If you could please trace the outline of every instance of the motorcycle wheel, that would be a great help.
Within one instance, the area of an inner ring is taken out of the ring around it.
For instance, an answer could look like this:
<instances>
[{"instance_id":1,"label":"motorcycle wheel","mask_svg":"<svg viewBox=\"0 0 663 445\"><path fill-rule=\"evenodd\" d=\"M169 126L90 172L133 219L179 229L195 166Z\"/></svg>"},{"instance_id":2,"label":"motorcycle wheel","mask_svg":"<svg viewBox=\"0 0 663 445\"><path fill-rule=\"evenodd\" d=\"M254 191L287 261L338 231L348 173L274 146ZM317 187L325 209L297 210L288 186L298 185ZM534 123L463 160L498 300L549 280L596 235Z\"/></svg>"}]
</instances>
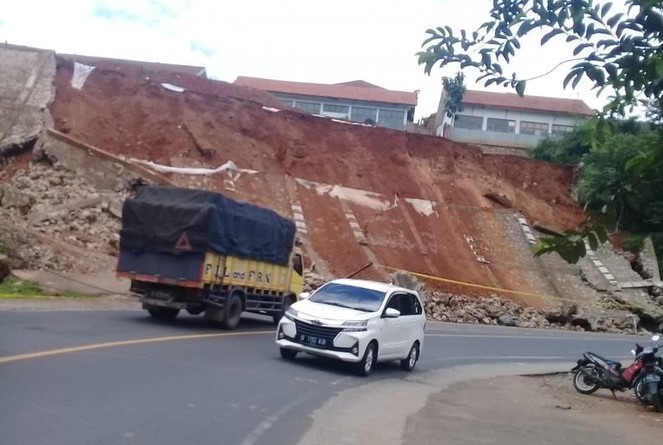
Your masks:
<instances>
[{"instance_id":1,"label":"motorcycle wheel","mask_svg":"<svg viewBox=\"0 0 663 445\"><path fill-rule=\"evenodd\" d=\"M644 381L642 376L636 378L636 380L633 386L634 392L637 399L641 404L646 406L650 404L647 398L645 391L644 385Z\"/></svg>"},{"instance_id":2,"label":"motorcycle wheel","mask_svg":"<svg viewBox=\"0 0 663 445\"><path fill-rule=\"evenodd\" d=\"M573 379L573 383L574 387L579 393L584 394L591 394L595 392L600 388L599 384L592 381L587 377L586 373L596 375L596 372L593 367L584 367L577 370L575 374Z\"/></svg>"},{"instance_id":3,"label":"motorcycle wheel","mask_svg":"<svg viewBox=\"0 0 663 445\"><path fill-rule=\"evenodd\" d=\"M659 393L653 396L652 395L651 401L652 399L652 405L653 405L656 412L663 412L663 394L662 396L660 392Z\"/></svg>"}]
</instances>

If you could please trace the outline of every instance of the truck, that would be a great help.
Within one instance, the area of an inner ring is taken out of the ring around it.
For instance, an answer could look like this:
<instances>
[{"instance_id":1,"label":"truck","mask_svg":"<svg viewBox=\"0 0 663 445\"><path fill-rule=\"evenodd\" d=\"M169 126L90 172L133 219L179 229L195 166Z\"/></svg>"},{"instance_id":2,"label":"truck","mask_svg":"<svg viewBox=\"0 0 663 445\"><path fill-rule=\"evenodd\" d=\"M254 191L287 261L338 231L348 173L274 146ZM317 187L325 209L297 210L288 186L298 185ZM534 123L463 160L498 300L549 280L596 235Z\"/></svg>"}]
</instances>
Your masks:
<instances>
[{"instance_id":1,"label":"truck","mask_svg":"<svg viewBox=\"0 0 663 445\"><path fill-rule=\"evenodd\" d=\"M152 317L162 320L172 320L183 310L194 315L204 314L205 318L230 330L237 328L243 311L271 316L276 325L290 305L299 299L304 284L302 254L296 250L294 222L269 209L236 200L217 192L166 186L144 186L123 203L118 257L116 275L131 280L130 292L138 298Z\"/></svg>"}]
</instances>

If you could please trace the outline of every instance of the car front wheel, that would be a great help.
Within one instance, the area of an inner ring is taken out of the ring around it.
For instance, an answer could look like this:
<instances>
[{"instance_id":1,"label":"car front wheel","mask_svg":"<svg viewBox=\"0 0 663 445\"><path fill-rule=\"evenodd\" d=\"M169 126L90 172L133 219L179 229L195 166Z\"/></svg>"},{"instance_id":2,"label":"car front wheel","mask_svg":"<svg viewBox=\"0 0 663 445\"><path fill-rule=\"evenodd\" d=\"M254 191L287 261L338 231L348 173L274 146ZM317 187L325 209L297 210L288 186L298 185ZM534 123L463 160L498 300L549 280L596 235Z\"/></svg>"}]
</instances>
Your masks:
<instances>
[{"instance_id":1,"label":"car front wheel","mask_svg":"<svg viewBox=\"0 0 663 445\"><path fill-rule=\"evenodd\" d=\"M400 364L402 369L406 371L412 371L417 363L419 356L419 345L415 342L412 346L407 357L401 360Z\"/></svg>"},{"instance_id":2,"label":"car front wheel","mask_svg":"<svg viewBox=\"0 0 663 445\"><path fill-rule=\"evenodd\" d=\"M281 357L288 360L292 360L296 358L298 351L286 348L281 347L280 349L280 353Z\"/></svg>"},{"instance_id":3,"label":"car front wheel","mask_svg":"<svg viewBox=\"0 0 663 445\"><path fill-rule=\"evenodd\" d=\"M365 377L369 375L372 371L377 358L377 349L375 343L371 342L367 347L364 354L363 358L358 364L358 371L360 375Z\"/></svg>"}]
</instances>

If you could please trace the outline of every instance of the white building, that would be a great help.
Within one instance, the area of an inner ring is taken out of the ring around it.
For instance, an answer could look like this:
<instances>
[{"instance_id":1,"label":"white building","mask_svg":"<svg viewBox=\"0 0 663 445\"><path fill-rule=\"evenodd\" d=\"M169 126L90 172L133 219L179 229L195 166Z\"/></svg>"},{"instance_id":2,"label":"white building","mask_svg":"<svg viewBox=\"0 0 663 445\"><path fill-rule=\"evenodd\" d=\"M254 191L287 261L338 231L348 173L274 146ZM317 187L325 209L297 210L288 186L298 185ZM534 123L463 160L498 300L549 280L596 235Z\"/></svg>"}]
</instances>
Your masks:
<instances>
[{"instance_id":1,"label":"white building","mask_svg":"<svg viewBox=\"0 0 663 445\"><path fill-rule=\"evenodd\" d=\"M501 93L467 90L463 98L463 111L459 112L453 119L446 116L444 109L447 95L443 92L437 114L436 134L454 141L470 143L484 146L524 149L534 146L544 137L551 135L562 135L573 130L574 127L596 113L581 100L526 95L521 97L514 93Z\"/></svg>"},{"instance_id":2,"label":"white building","mask_svg":"<svg viewBox=\"0 0 663 445\"><path fill-rule=\"evenodd\" d=\"M251 87L272 93L286 106L295 108L308 113L334 118L347 120L400 130L405 130L407 123L412 122L417 101L418 92L408 92L389 90L361 80L334 84L321 84L286 81L239 76L234 83L241 86Z\"/></svg>"}]
</instances>

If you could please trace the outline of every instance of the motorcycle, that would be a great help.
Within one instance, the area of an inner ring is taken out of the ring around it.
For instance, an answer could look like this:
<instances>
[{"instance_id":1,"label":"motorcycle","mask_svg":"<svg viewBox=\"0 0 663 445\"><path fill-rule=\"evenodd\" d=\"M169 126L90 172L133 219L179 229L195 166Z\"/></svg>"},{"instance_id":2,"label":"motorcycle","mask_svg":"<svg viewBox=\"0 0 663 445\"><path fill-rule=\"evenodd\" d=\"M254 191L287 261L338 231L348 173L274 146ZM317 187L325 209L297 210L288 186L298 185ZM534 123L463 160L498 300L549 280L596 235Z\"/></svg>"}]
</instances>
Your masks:
<instances>
[{"instance_id":1,"label":"motorcycle","mask_svg":"<svg viewBox=\"0 0 663 445\"><path fill-rule=\"evenodd\" d=\"M657 412L663 412L663 358L655 356L659 347L651 346L643 350L640 354L643 364L643 368L641 372L641 377L636 384L635 389L636 393L640 393L644 398L640 401L644 404L648 404L653 406ZM659 334L652 337L652 341L656 342L662 338Z\"/></svg>"},{"instance_id":2,"label":"motorcycle","mask_svg":"<svg viewBox=\"0 0 663 445\"><path fill-rule=\"evenodd\" d=\"M606 358L592 352L585 352L572 370L574 389L583 394L591 394L602 388L609 389L616 398L615 391L625 391L632 388L640 403L647 404L663 403L660 392L663 371L659 373L662 368L660 357L656 357L657 348L644 348L636 343L636 349L631 351L635 356L634 362L624 369L620 362ZM660 335L652 336L653 343L661 339ZM656 388L660 389L656 396L649 394Z\"/></svg>"}]
</instances>

